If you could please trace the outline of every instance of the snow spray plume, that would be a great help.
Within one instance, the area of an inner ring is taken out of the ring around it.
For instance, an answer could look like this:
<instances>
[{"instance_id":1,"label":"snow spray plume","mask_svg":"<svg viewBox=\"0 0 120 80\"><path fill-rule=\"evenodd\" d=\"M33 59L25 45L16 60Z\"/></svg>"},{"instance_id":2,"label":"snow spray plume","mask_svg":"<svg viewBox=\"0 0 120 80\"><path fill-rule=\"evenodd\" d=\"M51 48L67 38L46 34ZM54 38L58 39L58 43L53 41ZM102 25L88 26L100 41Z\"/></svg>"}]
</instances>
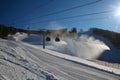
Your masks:
<instances>
[{"instance_id":1,"label":"snow spray plume","mask_svg":"<svg viewBox=\"0 0 120 80\"><path fill-rule=\"evenodd\" d=\"M66 41L68 45L67 44L67 49L70 50L68 51L72 53L72 55L87 59L92 59L97 58L101 53L102 55L102 52L106 50L110 50L110 48L101 41L94 39L94 37L90 37L86 35L81 35L77 40L71 39L67 39Z\"/></svg>"}]
</instances>

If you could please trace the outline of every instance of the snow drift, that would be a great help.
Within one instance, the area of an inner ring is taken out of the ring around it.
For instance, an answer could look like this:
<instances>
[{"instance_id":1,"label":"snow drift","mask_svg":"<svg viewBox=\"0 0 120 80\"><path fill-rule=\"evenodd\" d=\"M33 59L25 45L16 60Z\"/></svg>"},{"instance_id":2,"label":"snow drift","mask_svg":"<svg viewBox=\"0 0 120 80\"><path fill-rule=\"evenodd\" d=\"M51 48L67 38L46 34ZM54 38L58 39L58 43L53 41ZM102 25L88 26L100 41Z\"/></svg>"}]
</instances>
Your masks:
<instances>
[{"instance_id":1,"label":"snow drift","mask_svg":"<svg viewBox=\"0 0 120 80\"><path fill-rule=\"evenodd\" d=\"M27 34L20 32L18 32L14 35L9 34L7 38L10 40L18 41L19 40L23 39L27 37Z\"/></svg>"}]
</instances>

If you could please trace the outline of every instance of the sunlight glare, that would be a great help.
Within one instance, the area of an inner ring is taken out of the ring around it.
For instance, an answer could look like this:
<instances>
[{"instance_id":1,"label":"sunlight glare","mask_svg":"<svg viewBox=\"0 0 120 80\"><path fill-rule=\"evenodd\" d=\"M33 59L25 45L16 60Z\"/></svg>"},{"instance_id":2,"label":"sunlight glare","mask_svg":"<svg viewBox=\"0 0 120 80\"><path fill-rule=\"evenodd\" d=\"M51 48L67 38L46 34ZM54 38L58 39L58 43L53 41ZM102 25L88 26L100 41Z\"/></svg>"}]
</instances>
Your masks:
<instances>
[{"instance_id":1,"label":"sunlight glare","mask_svg":"<svg viewBox=\"0 0 120 80\"><path fill-rule=\"evenodd\" d=\"M120 9L116 11L116 16L120 16Z\"/></svg>"},{"instance_id":2,"label":"sunlight glare","mask_svg":"<svg viewBox=\"0 0 120 80\"><path fill-rule=\"evenodd\" d=\"M120 17L120 7L117 7L115 10L114 15L118 17L119 15Z\"/></svg>"}]
</instances>

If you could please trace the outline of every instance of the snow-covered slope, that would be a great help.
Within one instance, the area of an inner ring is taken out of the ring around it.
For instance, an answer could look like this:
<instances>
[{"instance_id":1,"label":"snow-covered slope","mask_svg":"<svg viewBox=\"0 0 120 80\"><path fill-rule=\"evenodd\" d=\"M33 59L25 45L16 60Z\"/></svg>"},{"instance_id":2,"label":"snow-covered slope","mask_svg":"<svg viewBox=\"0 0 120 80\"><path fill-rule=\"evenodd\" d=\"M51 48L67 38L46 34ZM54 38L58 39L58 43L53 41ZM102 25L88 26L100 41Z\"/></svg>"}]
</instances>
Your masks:
<instances>
[{"instance_id":1,"label":"snow-covered slope","mask_svg":"<svg viewBox=\"0 0 120 80\"><path fill-rule=\"evenodd\" d=\"M27 49L22 45L18 42L8 41L10 40L4 40L0 39L0 80L55 80L57 79L53 76L55 75L53 75L42 68L41 69L41 65L34 61L35 57L30 53L32 52L27 51Z\"/></svg>"},{"instance_id":2,"label":"snow-covered slope","mask_svg":"<svg viewBox=\"0 0 120 80\"><path fill-rule=\"evenodd\" d=\"M93 79L102 80L119 80L120 78L120 77L111 73L97 69L98 68L88 66L84 64L84 62L82 63L78 60L71 56L72 57L68 57L64 55L61 55L61 58L60 55L62 53L57 54L56 52L48 50L43 50L42 48L30 45L30 44L19 42L15 42L7 40L4 40L0 39L0 79L3 80L95 80ZM85 60L80 59L83 61ZM55 54L57 55L52 55ZM70 59L67 59L68 58Z\"/></svg>"},{"instance_id":3,"label":"snow-covered slope","mask_svg":"<svg viewBox=\"0 0 120 80\"><path fill-rule=\"evenodd\" d=\"M78 57L86 59L99 59L105 61L117 63L120 63L120 50L116 49L112 44L110 41L103 37L96 35L89 31L81 34L77 34L79 35L75 38L69 39L67 39L63 42L67 44L63 44L62 42L52 42L52 46L50 47L46 47L49 49L56 51L61 52L65 54L67 54Z\"/></svg>"},{"instance_id":4,"label":"snow-covered slope","mask_svg":"<svg viewBox=\"0 0 120 80\"><path fill-rule=\"evenodd\" d=\"M33 45L41 45L42 44L42 40L43 40L41 35L39 35L31 34L31 35L26 37L26 38L21 39L22 41Z\"/></svg>"},{"instance_id":5,"label":"snow-covered slope","mask_svg":"<svg viewBox=\"0 0 120 80\"><path fill-rule=\"evenodd\" d=\"M27 36L27 34L23 33L18 33L9 38L10 39L14 40L16 41L6 40L0 39L0 79L3 80L30 80L78 80L91 80L95 79L100 80L107 80L105 79L112 80L119 80L120 78L120 77L117 76L110 73L114 73L120 75L120 70L108 67L102 66L92 62L83 59L89 59L89 60L98 58L101 59L108 61L119 62L120 60L119 50L118 50L106 39L100 36L98 36L88 31L84 33L80 34L75 38L68 38L63 41L57 42L53 41L51 42L47 42L45 43L50 45L46 45L46 50L42 49L42 36L38 35L33 35ZM70 55L65 55L68 54ZM90 76L85 76L88 75Z\"/></svg>"},{"instance_id":6,"label":"snow-covered slope","mask_svg":"<svg viewBox=\"0 0 120 80\"><path fill-rule=\"evenodd\" d=\"M50 45L45 47L48 49L49 49L61 52L67 54L74 56L75 56L87 59L97 58L100 54L106 50L110 50L109 47L99 40L95 39L92 37L90 37L86 35L83 35L78 38L76 39L65 39L65 41L56 42L54 41L48 42L52 45L50 47ZM38 35L33 35L29 36L29 37L22 40L22 41L26 42L30 44L36 45L40 45L41 47L42 41L42 37Z\"/></svg>"},{"instance_id":7,"label":"snow-covered slope","mask_svg":"<svg viewBox=\"0 0 120 80\"><path fill-rule=\"evenodd\" d=\"M79 35L75 37L77 38L66 38L63 42L62 40L59 42L52 41L50 42L46 42L46 44L50 44L51 45L46 45L46 48L52 50L66 54L82 58L87 59L101 59L99 60L107 61L111 62L120 63L120 50L118 50L114 47L110 41L105 38L94 34L90 31L88 31L83 33L77 34ZM32 35L28 37L23 39L22 41L33 45L42 46L41 43L42 45L42 36L38 35Z\"/></svg>"},{"instance_id":8,"label":"snow-covered slope","mask_svg":"<svg viewBox=\"0 0 120 80\"><path fill-rule=\"evenodd\" d=\"M112 73L119 74L119 70L110 68L108 67L101 66L83 59L78 58L77 56L81 57L80 50L81 52L89 54L85 51L84 47L85 48L89 51L91 46L94 46L94 49L96 49L96 44L99 48L101 50L97 51L96 52L96 53L101 52L106 49L109 50L109 47L104 44L104 43L87 36L82 36L77 39L66 39L66 41L54 42L47 42L48 45L48 43L51 44L46 46L47 49L51 49L56 51L63 52L61 53L55 52L50 50L42 49L42 44L41 46L42 38L42 37L38 35L25 36L27 35L26 34L18 35L22 37L17 38L18 41L13 41L0 39L0 78L4 80L22 80L20 79L27 80L81 80L95 80L93 79L102 80L107 80L105 79L112 80L119 80L120 78ZM62 54L62 53L66 53L74 56L71 56ZM86 58L87 55L86 54L81 58ZM18 40L21 40L25 42L26 43L24 43ZM95 52L91 52L93 59L93 53ZM100 48L99 46L100 44L101 46ZM87 44L91 43L90 44L90 45ZM81 50L78 49L81 48ZM88 45L83 45L86 44ZM77 57L72 57L75 56Z\"/></svg>"}]
</instances>

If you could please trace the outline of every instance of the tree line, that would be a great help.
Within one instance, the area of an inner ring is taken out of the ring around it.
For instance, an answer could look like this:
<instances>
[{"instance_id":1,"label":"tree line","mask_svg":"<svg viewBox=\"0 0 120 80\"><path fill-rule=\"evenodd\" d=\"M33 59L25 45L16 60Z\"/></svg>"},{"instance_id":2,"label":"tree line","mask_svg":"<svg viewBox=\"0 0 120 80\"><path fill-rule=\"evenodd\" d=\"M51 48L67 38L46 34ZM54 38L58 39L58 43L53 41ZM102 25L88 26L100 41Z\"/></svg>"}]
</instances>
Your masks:
<instances>
[{"instance_id":1,"label":"tree line","mask_svg":"<svg viewBox=\"0 0 120 80\"><path fill-rule=\"evenodd\" d=\"M5 38L3 39L7 38L8 34L14 35L15 33L19 31L20 32L26 32L26 30L20 29L18 29L12 26L7 26L0 24L0 38Z\"/></svg>"},{"instance_id":2,"label":"tree line","mask_svg":"<svg viewBox=\"0 0 120 80\"><path fill-rule=\"evenodd\" d=\"M92 32L98 35L105 37L111 41L113 45L117 47L118 48L120 48L120 33L115 32L101 29L96 28L92 28Z\"/></svg>"}]
</instances>

